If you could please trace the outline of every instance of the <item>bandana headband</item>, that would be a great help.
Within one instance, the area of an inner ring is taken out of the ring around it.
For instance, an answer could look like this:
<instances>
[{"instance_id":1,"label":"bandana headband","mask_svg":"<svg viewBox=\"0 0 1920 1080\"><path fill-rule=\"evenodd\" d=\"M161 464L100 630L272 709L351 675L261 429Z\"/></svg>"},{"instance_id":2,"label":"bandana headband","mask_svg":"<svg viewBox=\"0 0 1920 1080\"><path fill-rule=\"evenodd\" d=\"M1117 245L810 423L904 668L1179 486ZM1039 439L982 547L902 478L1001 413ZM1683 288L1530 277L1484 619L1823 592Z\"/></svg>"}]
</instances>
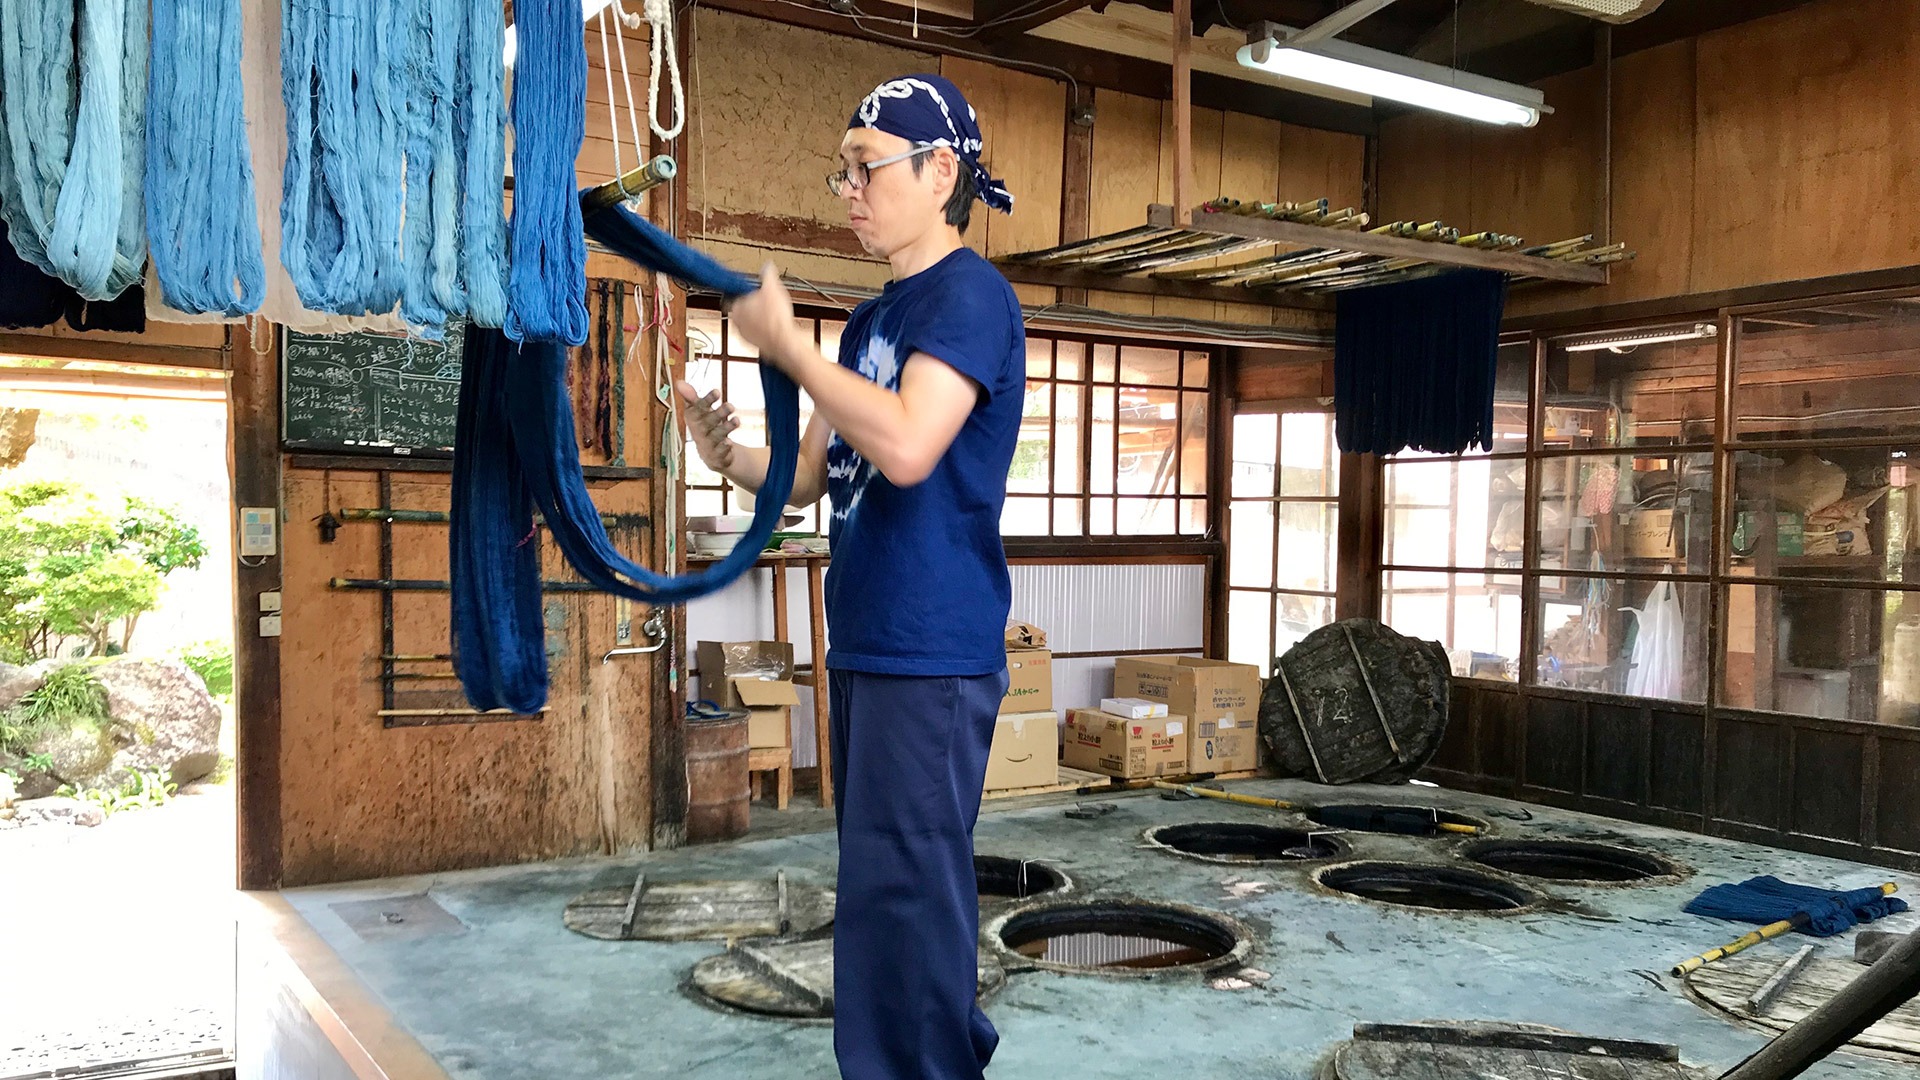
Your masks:
<instances>
[{"instance_id":1,"label":"bandana headband","mask_svg":"<svg viewBox=\"0 0 1920 1080\"><path fill-rule=\"evenodd\" d=\"M984 146L974 110L952 82L938 75L921 74L890 80L877 87L860 104L849 123L848 128L868 128L892 134L917 145L944 146L951 149L972 174L977 197L989 207L1010 214L1014 198L1001 181L992 177L978 159Z\"/></svg>"}]
</instances>

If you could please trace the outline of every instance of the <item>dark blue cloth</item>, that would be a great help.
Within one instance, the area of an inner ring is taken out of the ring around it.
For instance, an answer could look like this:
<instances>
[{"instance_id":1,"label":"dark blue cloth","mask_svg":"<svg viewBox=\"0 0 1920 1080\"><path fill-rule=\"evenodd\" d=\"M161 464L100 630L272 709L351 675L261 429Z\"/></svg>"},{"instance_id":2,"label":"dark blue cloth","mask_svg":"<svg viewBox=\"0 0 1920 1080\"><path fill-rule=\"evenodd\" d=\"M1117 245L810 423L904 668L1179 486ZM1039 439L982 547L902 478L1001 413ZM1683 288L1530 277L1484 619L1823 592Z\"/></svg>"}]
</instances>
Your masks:
<instances>
[{"instance_id":1,"label":"dark blue cloth","mask_svg":"<svg viewBox=\"0 0 1920 1080\"><path fill-rule=\"evenodd\" d=\"M1805 911L1808 924L1799 931L1814 936L1832 936L1857 925L1909 909L1905 900L1885 894L1877 885L1851 890L1834 890L1786 882L1766 874L1738 883L1725 883L1708 887L1684 908L1687 913L1742 922L1766 924L1788 920Z\"/></svg>"},{"instance_id":2,"label":"dark blue cloth","mask_svg":"<svg viewBox=\"0 0 1920 1080\"><path fill-rule=\"evenodd\" d=\"M1014 198L1002 181L993 178L979 160L984 147L976 113L957 86L941 75L917 74L886 81L865 97L850 120L847 128L867 127L894 135L917 145L937 145L950 147L973 174L977 197L991 208L1010 214Z\"/></svg>"},{"instance_id":3,"label":"dark blue cloth","mask_svg":"<svg viewBox=\"0 0 1920 1080\"><path fill-rule=\"evenodd\" d=\"M753 565L783 515L796 468L799 436L798 387L770 365L761 367L771 459L753 522L733 552L701 573L676 577L657 573L624 557L609 539L583 480L566 375L567 348L555 342L512 343L501 330L472 327L466 335L455 451L450 536L454 666L473 707L531 712L545 702L547 687L538 549L531 511L538 507L557 546L579 574L599 590L659 606L684 603L728 585ZM587 229L596 239L643 266L731 297L752 289L754 282L684 245L617 205L588 216Z\"/></svg>"},{"instance_id":4,"label":"dark blue cloth","mask_svg":"<svg viewBox=\"0 0 1920 1080\"><path fill-rule=\"evenodd\" d=\"M977 1004L978 895L972 844L996 716L1008 682L1005 671L979 677L929 678L862 674L830 670L831 746L840 855L834 928L834 1039L842 1080L979 1080L1000 1038Z\"/></svg>"},{"instance_id":5,"label":"dark blue cloth","mask_svg":"<svg viewBox=\"0 0 1920 1080\"><path fill-rule=\"evenodd\" d=\"M917 351L944 362L979 386L979 402L951 445L924 483L897 487L836 434L829 442L827 460L833 558L826 579L825 612L831 629L829 664L832 669L903 675L986 675L1004 668L1004 630L1012 593L999 526L1006 484L1023 410L1025 338L1017 299L1004 278L973 250L961 247L931 268L889 285L854 311L841 337L839 363L888 390L898 391L902 366Z\"/></svg>"},{"instance_id":6,"label":"dark blue cloth","mask_svg":"<svg viewBox=\"0 0 1920 1080\"><path fill-rule=\"evenodd\" d=\"M1466 269L1405 282L1342 291L1338 294L1335 342L1335 410L1337 443L1342 451L1386 455L1409 449L1441 453L1462 453L1475 445L1492 449L1496 358L1506 285L1503 273Z\"/></svg>"}]
</instances>

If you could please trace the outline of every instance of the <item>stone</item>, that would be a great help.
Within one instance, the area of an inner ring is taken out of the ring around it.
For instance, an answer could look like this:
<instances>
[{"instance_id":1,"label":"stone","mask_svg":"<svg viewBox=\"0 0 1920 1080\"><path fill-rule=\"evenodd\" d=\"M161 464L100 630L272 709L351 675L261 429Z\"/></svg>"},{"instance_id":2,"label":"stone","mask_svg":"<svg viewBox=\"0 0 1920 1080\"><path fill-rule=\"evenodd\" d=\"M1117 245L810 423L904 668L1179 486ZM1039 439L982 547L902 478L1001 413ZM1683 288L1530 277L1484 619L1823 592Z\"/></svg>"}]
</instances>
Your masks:
<instances>
[{"instance_id":1,"label":"stone","mask_svg":"<svg viewBox=\"0 0 1920 1080\"><path fill-rule=\"evenodd\" d=\"M0 771L0 811L10 810L16 802L17 794L15 783L12 776Z\"/></svg>"},{"instance_id":2,"label":"stone","mask_svg":"<svg viewBox=\"0 0 1920 1080\"><path fill-rule=\"evenodd\" d=\"M1883 929L1863 929L1857 933L1854 941L1856 962L1870 966L1874 964L1896 944L1907 937L1907 932Z\"/></svg>"},{"instance_id":3,"label":"stone","mask_svg":"<svg viewBox=\"0 0 1920 1080\"><path fill-rule=\"evenodd\" d=\"M97 786L90 782L109 769L114 757L114 747L107 733L90 722L83 722L73 726L44 731L27 746L28 755L47 759L52 763L47 772L57 785L63 781L78 788Z\"/></svg>"},{"instance_id":4,"label":"stone","mask_svg":"<svg viewBox=\"0 0 1920 1080\"><path fill-rule=\"evenodd\" d=\"M63 823L87 827L97 826L105 821L105 812L99 805L72 798L50 797L20 802L15 806L16 822L23 825Z\"/></svg>"},{"instance_id":5,"label":"stone","mask_svg":"<svg viewBox=\"0 0 1920 1080\"><path fill-rule=\"evenodd\" d=\"M9 709L24 697L44 684L47 673L58 664L53 661L41 661L27 666L17 666L0 662L0 709Z\"/></svg>"},{"instance_id":6,"label":"stone","mask_svg":"<svg viewBox=\"0 0 1920 1080\"><path fill-rule=\"evenodd\" d=\"M116 747L106 773L90 786L119 789L137 772L158 772L179 786L209 775L218 764L221 710L200 676L177 660L122 658L103 663L95 673L108 694L109 734ZM60 774L71 783L74 778Z\"/></svg>"}]
</instances>

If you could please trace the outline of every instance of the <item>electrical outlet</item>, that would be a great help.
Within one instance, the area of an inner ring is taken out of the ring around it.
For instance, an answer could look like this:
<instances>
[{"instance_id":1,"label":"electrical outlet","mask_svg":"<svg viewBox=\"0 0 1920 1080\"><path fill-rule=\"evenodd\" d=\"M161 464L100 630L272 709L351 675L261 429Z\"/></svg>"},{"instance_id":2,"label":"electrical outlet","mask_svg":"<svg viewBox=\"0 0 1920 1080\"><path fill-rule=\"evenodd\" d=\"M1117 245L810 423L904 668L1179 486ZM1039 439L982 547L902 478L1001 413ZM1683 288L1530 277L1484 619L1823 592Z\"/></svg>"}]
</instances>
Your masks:
<instances>
[{"instance_id":1,"label":"electrical outlet","mask_svg":"<svg viewBox=\"0 0 1920 1080\"><path fill-rule=\"evenodd\" d=\"M282 635L282 616L278 614L262 615L259 620L259 636L265 638L276 638Z\"/></svg>"},{"instance_id":2,"label":"electrical outlet","mask_svg":"<svg viewBox=\"0 0 1920 1080\"><path fill-rule=\"evenodd\" d=\"M277 535L278 515L275 507L243 507L240 511L241 534L239 554L243 557L261 557L272 556L277 553Z\"/></svg>"},{"instance_id":3,"label":"electrical outlet","mask_svg":"<svg viewBox=\"0 0 1920 1080\"><path fill-rule=\"evenodd\" d=\"M264 591L259 594L258 600L260 612L264 614L279 614L282 609L282 595L280 591Z\"/></svg>"}]
</instances>

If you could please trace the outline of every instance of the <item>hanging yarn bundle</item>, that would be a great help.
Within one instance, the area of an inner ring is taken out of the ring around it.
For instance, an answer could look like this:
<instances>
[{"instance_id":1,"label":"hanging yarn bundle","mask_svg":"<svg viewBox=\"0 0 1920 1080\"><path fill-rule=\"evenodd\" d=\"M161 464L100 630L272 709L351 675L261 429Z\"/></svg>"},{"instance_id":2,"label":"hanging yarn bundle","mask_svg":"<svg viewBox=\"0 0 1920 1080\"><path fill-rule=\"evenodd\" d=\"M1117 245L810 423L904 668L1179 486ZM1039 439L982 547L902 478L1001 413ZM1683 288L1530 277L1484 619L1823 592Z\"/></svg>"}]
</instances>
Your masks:
<instances>
[{"instance_id":1,"label":"hanging yarn bundle","mask_svg":"<svg viewBox=\"0 0 1920 1080\"><path fill-rule=\"evenodd\" d=\"M532 515L537 506L562 553L581 575L600 590L657 605L684 603L724 587L752 567L782 517L797 465L799 430L798 388L772 365L760 368L767 413L770 461L751 527L730 555L701 573L677 577L659 574L622 557L607 535L582 479L571 403L566 384L566 348L554 342L511 343L502 332L476 331L467 335L456 436L450 542L455 667L471 704L478 709L537 710L545 700L548 684L540 601L539 555ZM644 267L731 297L754 289L753 279L728 270L617 205L586 216L585 225L592 238Z\"/></svg>"},{"instance_id":2,"label":"hanging yarn bundle","mask_svg":"<svg viewBox=\"0 0 1920 1080\"><path fill-rule=\"evenodd\" d=\"M451 0L287 0L282 29L282 94L289 118L280 254L303 303L314 310L346 315L378 315L400 306L404 319L432 335L452 316L469 314L484 326L504 319L504 126L502 122L504 15L488 5Z\"/></svg>"},{"instance_id":3,"label":"hanging yarn bundle","mask_svg":"<svg viewBox=\"0 0 1920 1080\"><path fill-rule=\"evenodd\" d=\"M145 239L142 187L147 92L148 10L146 0L5 0L0 3L0 210L9 225L12 243L21 258L71 286L89 301L116 298L143 275Z\"/></svg>"},{"instance_id":4,"label":"hanging yarn bundle","mask_svg":"<svg viewBox=\"0 0 1920 1080\"><path fill-rule=\"evenodd\" d=\"M152 0L152 39L146 169L147 225L151 258L165 304L180 312L238 317L258 310L265 294L265 270L254 197L254 174L246 136L241 71L241 13L239 0Z\"/></svg>"},{"instance_id":5,"label":"hanging yarn bundle","mask_svg":"<svg viewBox=\"0 0 1920 1080\"><path fill-rule=\"evenodd\" d=\"M585 274L586 254L581 211L576 194L575 164L584 141L586 56L578 0L520 0L514 8L518 49L511 112L514 129L512 247L506 332L513 341L561 343L576 347L586 340Z\"/></svg>"}]
</instances>

